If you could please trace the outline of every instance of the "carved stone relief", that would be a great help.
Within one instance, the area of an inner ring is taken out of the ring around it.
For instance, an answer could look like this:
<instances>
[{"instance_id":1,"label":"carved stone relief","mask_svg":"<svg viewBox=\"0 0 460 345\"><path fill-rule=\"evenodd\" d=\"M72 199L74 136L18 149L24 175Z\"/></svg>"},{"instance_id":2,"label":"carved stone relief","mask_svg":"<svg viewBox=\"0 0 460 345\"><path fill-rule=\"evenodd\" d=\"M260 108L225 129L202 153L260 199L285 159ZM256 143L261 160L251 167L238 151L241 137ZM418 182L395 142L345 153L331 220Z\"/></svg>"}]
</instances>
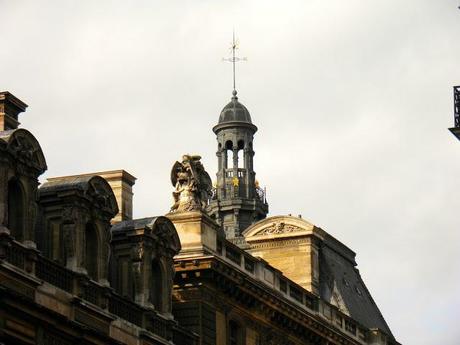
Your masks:
<instances>
[{"instance_id":1,"label":"carved stone relief","mask_svg":"<svg viewBox=\"0 0 460 345\"><path fill-rule=\"evenodd\" d=\"M289 224L287 224L283 222L275 222L277 223L272 223L270 226L266 227L256 235L265 235L282 234L294 232L298 231L302 231L303 229L297 226Z\"/></svg>"}]
</instances>

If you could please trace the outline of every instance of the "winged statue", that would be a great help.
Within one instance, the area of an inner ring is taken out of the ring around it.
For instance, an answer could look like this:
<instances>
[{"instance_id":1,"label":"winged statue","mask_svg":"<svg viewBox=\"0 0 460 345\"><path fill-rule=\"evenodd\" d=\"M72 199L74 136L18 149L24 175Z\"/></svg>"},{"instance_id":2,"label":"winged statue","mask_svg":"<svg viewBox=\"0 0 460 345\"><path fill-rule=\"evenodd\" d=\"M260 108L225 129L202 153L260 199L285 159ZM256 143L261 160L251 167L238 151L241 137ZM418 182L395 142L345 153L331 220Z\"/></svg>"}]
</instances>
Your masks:
<instances>
[{"instance_id":1,"label":"winged statue","mask_svg":"<svg viewBox=\"0 0 460 345\"><path fill-rule=\"evenodd\" d=\"M175 189L172 194L173 194L174 203L171 208L170 212L177 212L203 210L206 206L208 200L212 194L212 182L210 176L205 170L201 162L201 156L197 155L189 155L187 154L182 157L182 162L176 161L174 164L171 171L171 182Z\"/></svg>"}]
</instances>

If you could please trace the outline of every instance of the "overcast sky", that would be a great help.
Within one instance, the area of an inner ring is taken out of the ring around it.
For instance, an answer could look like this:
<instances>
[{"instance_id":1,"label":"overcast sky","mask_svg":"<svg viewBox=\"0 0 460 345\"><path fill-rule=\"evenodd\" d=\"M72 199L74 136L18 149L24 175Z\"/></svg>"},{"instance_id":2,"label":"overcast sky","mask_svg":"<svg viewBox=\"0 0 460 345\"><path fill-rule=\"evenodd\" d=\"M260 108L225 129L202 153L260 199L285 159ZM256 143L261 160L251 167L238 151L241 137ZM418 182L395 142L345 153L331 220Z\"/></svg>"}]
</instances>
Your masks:
<instances>
[{"instance_id":1,"label":"overcast sky","mask_svg":"<svg viewBox=\"0 0 460 345\"><path fill-rule=\"evenodd\" d=\"M224 105L231 99L231 66L221 60L228 56L233 26L240 41L240 55L249 58L237 66L237 87L241 103L245 104L259 129L254 143L257 178L267 188L271 215L298 214L331 234L357 252L358 268L396 338L404 344L431 345L458 345L460 314L460 142L446 129L453 124L452 86L460 83L460 12L457 0L421 0L181 1L0 1L0 89L10 91L30 106L20 118L23 127L28 128L41 143L49 168L42 181L47 177L123 168L138 178L135 188L135 217L165 214L171 205L170 168L185 153L201 153L206 170L214 177L216 170L216 140L212 130Z\"/></svg>"}]
</instances>

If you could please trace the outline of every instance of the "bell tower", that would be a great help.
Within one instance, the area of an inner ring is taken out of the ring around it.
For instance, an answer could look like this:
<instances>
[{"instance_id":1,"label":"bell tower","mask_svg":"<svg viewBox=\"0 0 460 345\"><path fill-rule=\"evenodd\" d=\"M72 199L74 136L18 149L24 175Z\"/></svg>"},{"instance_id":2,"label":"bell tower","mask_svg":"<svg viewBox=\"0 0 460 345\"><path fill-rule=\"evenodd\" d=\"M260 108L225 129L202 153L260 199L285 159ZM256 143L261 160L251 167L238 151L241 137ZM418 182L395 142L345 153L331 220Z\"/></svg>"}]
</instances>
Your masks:
<instances>
[{"instance_id":1,"label":"bell tower","mask_svg":"<svg viewBox=\"0 0 460 345\"><path fill-rule=\"evenodd\" d=\"M217 137L217 151L218 165L217 180L212 198L207 208L208 213L221 225L225 232L227 238L231 239L240 237L243 231L252 224L266 217L268 210L268 206L265 196L265 192L258 186L254 169L253 158L255 153L253 149L253 141L257 128L251 121L250 113L244 105L239 102L235 89L230 102L221 111L218 124L212 128Z\"/></svg>"}]
</instances>

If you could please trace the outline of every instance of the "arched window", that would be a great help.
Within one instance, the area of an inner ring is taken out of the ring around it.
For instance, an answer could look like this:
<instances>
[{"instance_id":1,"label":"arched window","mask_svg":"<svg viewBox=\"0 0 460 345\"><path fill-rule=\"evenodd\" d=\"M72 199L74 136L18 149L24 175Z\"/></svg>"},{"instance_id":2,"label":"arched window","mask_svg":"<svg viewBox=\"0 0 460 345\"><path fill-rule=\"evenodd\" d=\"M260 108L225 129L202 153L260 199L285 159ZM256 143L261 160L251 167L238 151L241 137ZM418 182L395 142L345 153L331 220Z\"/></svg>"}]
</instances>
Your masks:
<instances>
[{"instance_id":1,"label":"arched window","mask_svg":"<svg viewBox=\"0 0 460 345\"><path fill-rule=\"evenodd\" d=\"M239 323L233 320L229 320L229 345L242 345L244 344L243 339L243 334L242 329Z\"/></svg>"},{"instance_id":2,"label":"arched window","mask_svg":"<svg viewBox=\"0 0 460 345\"><path fill-rule=\"evenodd\" d=\"M233 148L233 142L231 140L227 140L229 141L226 141L225 146L226 150L230 150L230 152Z\"/></svg>"},{"instance_id":3,"label":"arched window","mask_svg":"<svg viewBox=\"0 0 460 345\"><path fill-rule=\"evenodd\" d=\"M23 240L24 230L25 206L25 198L24 191L20 183L17 179L11 179L8 184L8 227L11 231L11 235L15 237L16 240L21 241Z\"/></svg>"},{"instance_id":4,"label":"arched window","mask_svg":"<svg viewBox=\"0 0 460 345\"><path fill-rule=\"evenodd\" d=\"M151 273L150 294L150 301L155 307L158 311L163 312L164 306L164 299L170 297L165 295L163 285L165 281L166 277L164 276L163 271L160 260L156 259L152 261Z\"/></svg>"},{"instance_id":5,"label":"arched window","mask_svg":"<svg viewBox=\"0 0 460 345\"><path fill-rule=\"evenodd\" d=\"M87 271L88 276L93 280L97 280L98 276L98 264L99 248L99 244L96 226L90 222L86 224L85 233L85 261L86 259L85 267Z\"/></svg>"},{"instance_id":6,"label":"arched window","mask_svg":"<svg viewBox=\"0 0 460 345\"><path fill-rule=\"evenodd\" d=\"M225 153L226 157L225 164L225 169L229 168L233 168L233 145L232 141L228 140L225 144ZM232 176L228 176L226 177L230 177Z\"/></svg>"},{"instance_id":7,"label":"arched window","mask_svg":"<svg viewBox=\"0 0 460 345\"><path fill-rule=\"evenodd\" d=\"M243 160L244 158L244 154L243 156L244 150L244 142L243 140L239 140L237 143L238 151L238 168L246 168Z\"/></svg>"}]
</instances>

